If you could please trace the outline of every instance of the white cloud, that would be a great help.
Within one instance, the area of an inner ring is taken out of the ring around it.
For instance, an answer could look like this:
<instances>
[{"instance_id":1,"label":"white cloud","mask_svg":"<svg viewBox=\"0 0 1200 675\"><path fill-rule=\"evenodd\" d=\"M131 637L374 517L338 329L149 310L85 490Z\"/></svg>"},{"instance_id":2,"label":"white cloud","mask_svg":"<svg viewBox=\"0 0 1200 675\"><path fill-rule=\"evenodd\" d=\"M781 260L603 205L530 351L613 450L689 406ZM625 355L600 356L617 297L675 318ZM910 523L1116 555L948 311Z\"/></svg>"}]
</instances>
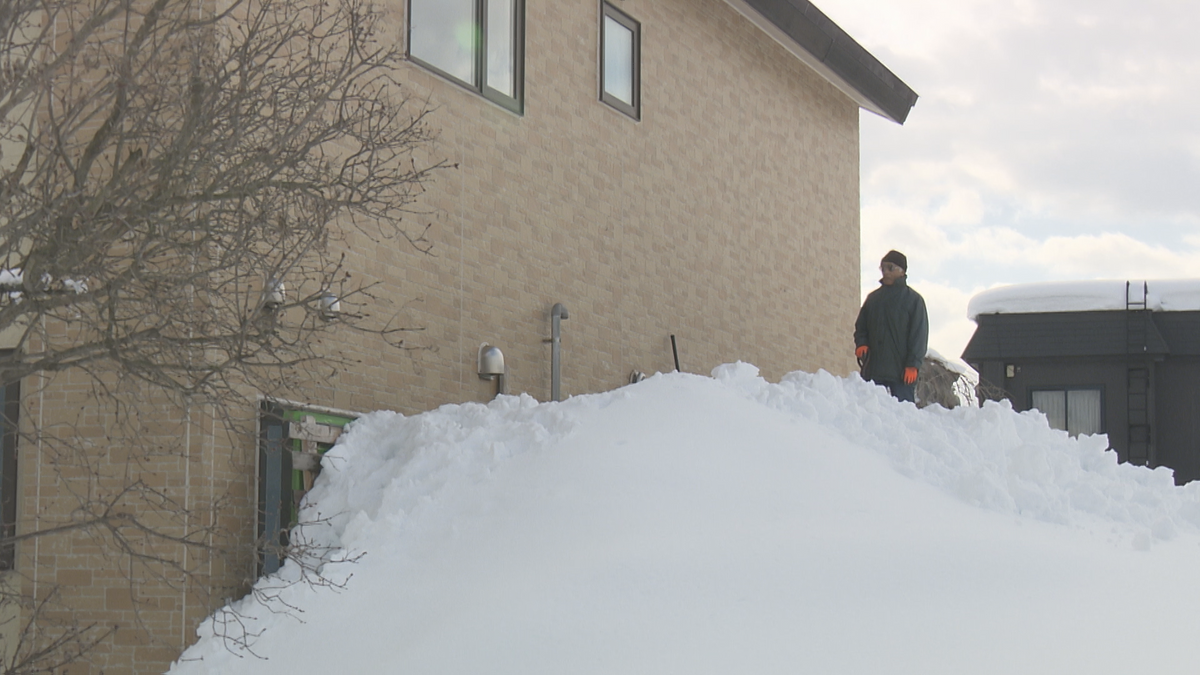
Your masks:
<instances>
[{"instance_id":1,"label":"white cloud","mask_svg":"<svg viewBox=\"0 0 1200 675\"><path fill-rule=\"evenodd\" d=\"M818 3L818 7L862 44L886 46L886 51L912 59L934 60L964 39L978 43L995 41L997 32L1011 25L1029 25L1044 20L1042 2L1021 0L957 0L953 3L942 0L915 0L881 3L876 0L838 0Z\"/></svg>"},{"instance_id":2,"label":"white cloud","mask_svg":"<svg viewBox=\"0 0 1200 675\"><path fill-rule=\"evenodd\" d=\"M934 282L927 282L915 277L912 281L913 286L926 300L930 321L930 331L929 346L944 355L950 357L959 358L975 330L975 323L967 318L967 308L970 298L983 289L982 287L967 291Z\"/></svg>"},{"instance_id":3,"label":"white cloud","mask_svg":"<svg viewBox=\"0 0 1200 675\"><path fill-rule=\"evenodd\" d=\"M1200 46L1190 37L1200 6L1168 0L1149 0L1136 6L1126 0L1031 0L1019 6L1011 3L932 3L926 0L897 0L882 6L872 0L822 0L821 6L922 95L904 128L866 115L863 127L863 195L869 203L875 196L901 193L908 199L934 202L939 193L967 187L984 191L983 205L1002 199L1065 221L1104 218L1123 228L1151 217L1169 219L1200 211L1200 194L1190 187L1200 181L1200 133L1189 112L1200 107L1200 91L1185 84L1200 80ZM910 40L919 44L919 58L903 49ZM885 18L894 15L901 17L897 25Z\"/></svg>"},{"instance_id":4,"label":"white cloud","mask_svg":"<svg viewBox=\"0 0 1200 675\"><path fill-rule=\"evenodd\" d=\"M1058 269L1061 278L1152 278L1161 279L1194 277L1200 268L1200 249L1193 248L1177 249L1148 244L1123 233L1106 233L1098 235L1071 237L1052 237L1036 244L1030 251L1031 256L1048 271Z\"/></svg>"},{"instance_id":5,"label":"white cloud","mask_svg":"<svg viewBox=\"0 0 1200 675\"><path fill-rule=\"evenodd\" d=\"M934 224L934 219L921 221L922 212L892 207L874 207L863 211L862 256L865 274L873 276L875 261L891 247L903 251L911 258L910 265L936 272L953 263L967 263L980 267L980 278L988 283L1003 282L1006 273L1014 276L1010 282L1028 281L1030 276L1042 280L1059 280L1105 278L1176 278L1195 277L1200 269L1200 237L1189 237L1190 246L1172 247L1148 243L1119 232L1069 236L1050 236L1039 239L1007 227L977 227L966 230L953 237Z\"/></svg>"},{"instance_id":6,"label":"white cloud","mask_svg":"<svg viewBox=\"0 0 1200 675\"><path fill-rule=\"evenodd\" d=\"M1060 280L1200 277L1200 132L1193 115L1200 102L1200 46L1192 34L1200 18L1200 4L1173 0L892 0L815 0L818 6L922 96L903 127L864 113L862 120L862 252L864 289L876 285L878 258L891 247L907 253L911 277L930 305L936 350L957 356L974 326L965 317L966 303L976 290L1000 284Z\"/></svg>"}]
</instances>

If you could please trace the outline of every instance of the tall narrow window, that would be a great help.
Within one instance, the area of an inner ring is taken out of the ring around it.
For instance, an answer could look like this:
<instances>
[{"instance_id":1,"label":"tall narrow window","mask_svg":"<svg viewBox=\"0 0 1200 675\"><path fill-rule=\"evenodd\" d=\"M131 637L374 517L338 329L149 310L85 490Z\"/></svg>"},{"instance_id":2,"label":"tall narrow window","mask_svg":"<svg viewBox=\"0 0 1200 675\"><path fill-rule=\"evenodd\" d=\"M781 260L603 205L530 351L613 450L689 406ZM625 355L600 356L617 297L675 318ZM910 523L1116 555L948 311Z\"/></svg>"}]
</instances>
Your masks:
<instances>
[{"instance_id":1,"label":"tall narrow window","mask_svg":"<svg viewBox=\"0 0 1200 675\"><path fill-rule=\"evenodd\" d=\"M515 66L517 59L516 40L517 0L487 0L487 11L484 34L486 35L487 53L486 63L487 67L485 84L503 96L516 98Z\"/></svg>"},{"instance_id":2,"label":"tall narrow window","mask_svg":"<svg viewBox=\"0 0 1200 675\"><path fill-rule=\"evenodd\" d=\"M602 6L600 75L601 85L601 100L635 119L640 118L640 24L605 2Z\"/></svg>"},{"instance_id":3,"label":"tall narrow window","mask_svg":"<svg viewBox=\"0 0 1200 675\"><path fill-rule=\"evenodd\" d=\"M480 93L489 99L517 112L521 112L523 56L523 0L410 0L408 54L413 60Z\"/></svg>"},{"instance_id":4,"label":"tall narrow window","mask_svg":"<svg viewBox=\"0 0 1200 675\"><path fill-rule=\"evenodd\" d=\"M1073 436L1102 433L1102 393L1099 389L1042 390L1031 392L1031 406L1046 414L1050 427L1066 431Z\"/></svg>"}]
</instances>

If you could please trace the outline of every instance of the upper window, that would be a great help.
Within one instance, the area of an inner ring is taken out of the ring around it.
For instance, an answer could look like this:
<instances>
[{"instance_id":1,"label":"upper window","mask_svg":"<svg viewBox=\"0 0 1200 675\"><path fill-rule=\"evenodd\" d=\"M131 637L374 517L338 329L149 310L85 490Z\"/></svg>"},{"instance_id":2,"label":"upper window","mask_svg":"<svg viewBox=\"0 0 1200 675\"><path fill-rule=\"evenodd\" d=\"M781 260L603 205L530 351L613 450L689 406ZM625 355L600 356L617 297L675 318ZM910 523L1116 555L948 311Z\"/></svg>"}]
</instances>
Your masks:
<instances>
[{"instance_id":1,"label":"upper window","mask_svg":"<svg viewBox=\"0 0 1200 675\"><path fill-rule=\"evenodd\" d=\"M603 2L600 42L601 48L600 68L601 100L635 119L640 117L640 25L631 18L608 4Z\"/></svg>"},{"instance_id":2,"label":"upper window","mask_svg":"<svg viewBox=\"0 0 1200 675\"><path fill-rule=\"evenodd\" d=\"M520 113L522 100L523 22L523 0L410 0L408 52L411 58L512 110Z\"/></svg>"},{"instance_id":3,"label":"upper window","mask_svg":"<svg viewBox=\"0 0 1200 675\"><path fill-rule=\"evenodd\" d=\"M1071 436L1098 434L1103 432L1102 423L1102 391L1096 387L1091 389L1044 390L1032 391L1031 398L1032 406L1047 416L1049 424L1053 428L1067 431Z\"/></svg>"}]
</instances>

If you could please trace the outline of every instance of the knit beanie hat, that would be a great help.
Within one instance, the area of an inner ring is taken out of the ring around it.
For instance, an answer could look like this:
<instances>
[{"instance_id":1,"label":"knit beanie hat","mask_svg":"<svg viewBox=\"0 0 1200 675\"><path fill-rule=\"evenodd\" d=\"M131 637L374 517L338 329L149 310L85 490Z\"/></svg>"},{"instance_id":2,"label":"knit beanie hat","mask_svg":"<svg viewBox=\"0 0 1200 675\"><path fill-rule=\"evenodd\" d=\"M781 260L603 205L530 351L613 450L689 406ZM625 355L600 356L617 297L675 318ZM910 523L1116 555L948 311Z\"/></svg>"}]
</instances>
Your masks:
<instances>
[{"instance_id":1,"label":"knit beanie hat","mask_svg":"<svg viewBox=\"0 0 1200 675\"><path fill-rule=\"evenodd\" d=\"M882 258L881 263L884 262L895 264L907 272L907 260L905 255L895 250L891 250Z\"/></svg>"}]
</instances>

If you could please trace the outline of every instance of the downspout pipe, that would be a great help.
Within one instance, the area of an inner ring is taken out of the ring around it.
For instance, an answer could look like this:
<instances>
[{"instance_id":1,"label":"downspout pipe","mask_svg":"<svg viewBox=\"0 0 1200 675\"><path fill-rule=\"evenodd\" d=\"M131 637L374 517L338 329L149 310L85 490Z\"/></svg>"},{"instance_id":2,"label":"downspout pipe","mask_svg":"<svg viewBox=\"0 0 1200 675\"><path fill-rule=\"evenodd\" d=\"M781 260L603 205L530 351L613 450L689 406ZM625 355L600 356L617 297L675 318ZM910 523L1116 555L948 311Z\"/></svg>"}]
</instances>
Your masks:
<instances>
[{"instance_id":1,"label":"downspout pipe","mask_svg":"<svg viewBox=\"0 0 1200 675\"><path fill-rule=\"evenodd\" d=\"M551 344L551 400L559 402L561 395L561 321L569 318L568 311L562 303L555 303L551 311L551 327L552 331Z\"/></svg>"}]
</instances>

